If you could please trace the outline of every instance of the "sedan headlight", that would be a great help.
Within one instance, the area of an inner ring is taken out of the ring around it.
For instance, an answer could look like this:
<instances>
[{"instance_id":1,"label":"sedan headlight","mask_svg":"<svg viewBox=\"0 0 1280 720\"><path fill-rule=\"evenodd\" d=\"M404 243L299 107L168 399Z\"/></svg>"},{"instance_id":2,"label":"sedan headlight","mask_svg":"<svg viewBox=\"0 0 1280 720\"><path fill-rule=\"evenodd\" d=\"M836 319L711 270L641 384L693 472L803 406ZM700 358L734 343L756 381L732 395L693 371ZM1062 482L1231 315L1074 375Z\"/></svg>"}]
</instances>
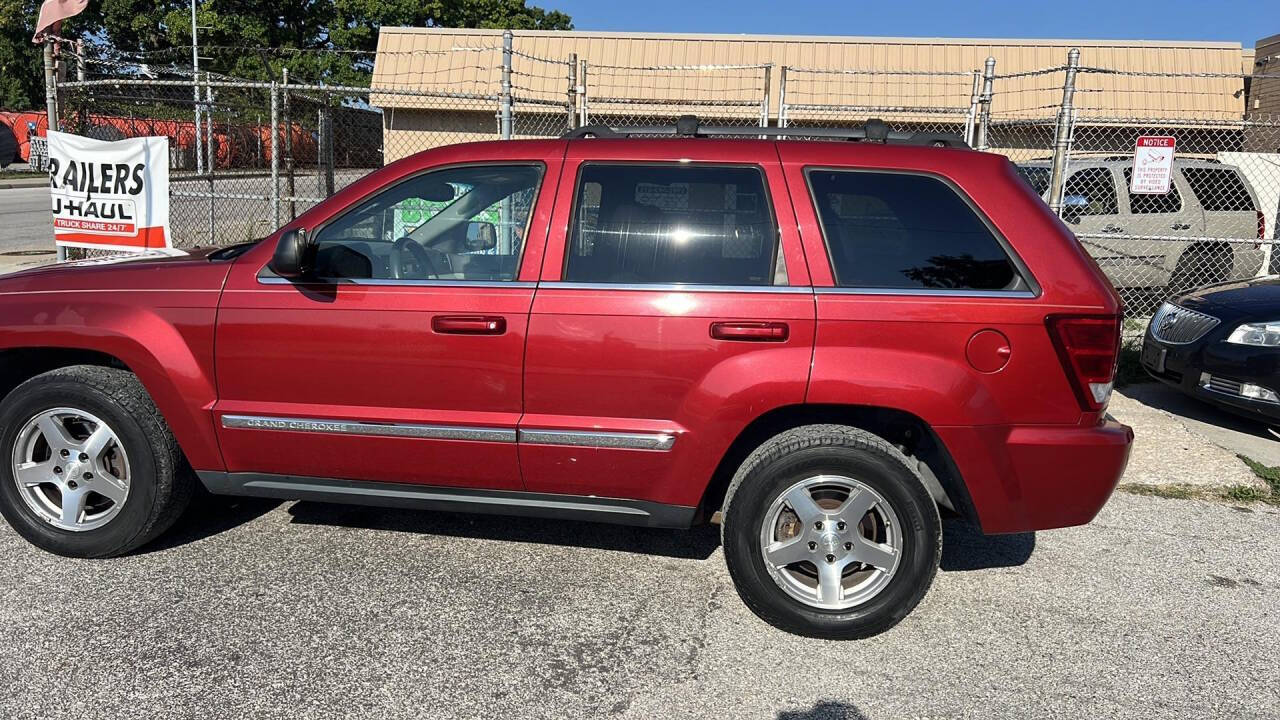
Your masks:
<instances>
[{"instance_id":1,"label":"sedan headlight","mask_svg":"<svg viewBox=\"0 0 1280 720\"><path fill-rule=\"evenodd\" d=\"M1257 346L1280 346L1280 321L1260 323L1245 323L1236 327L1227 339L1228 343Z\"/></svg>"}]
</instances>

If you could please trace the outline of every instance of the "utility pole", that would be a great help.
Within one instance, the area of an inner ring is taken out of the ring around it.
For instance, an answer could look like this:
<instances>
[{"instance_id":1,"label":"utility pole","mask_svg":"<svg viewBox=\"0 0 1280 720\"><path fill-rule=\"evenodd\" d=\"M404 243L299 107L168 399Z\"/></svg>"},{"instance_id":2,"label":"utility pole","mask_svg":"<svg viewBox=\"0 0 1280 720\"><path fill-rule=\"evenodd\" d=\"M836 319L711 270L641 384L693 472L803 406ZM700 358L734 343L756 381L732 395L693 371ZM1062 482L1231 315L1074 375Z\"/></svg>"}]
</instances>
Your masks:
<instances>
[{"instance_id":1,"label":"utility pole","mask_svg":"<svg viewBox=\"0 0 1280 720\"><path fill-rule=\"evenodd\" d=\"M195 129L194 135L195 141L195 150L197 169L198 174L203 174L204 168L201 133L201 99L199 86L197 80L199 73L199 61L198 48L196 0L191 0L190 6L191 20L192 55L192 76L194 111Z\"/></svg>"}]
</instances>

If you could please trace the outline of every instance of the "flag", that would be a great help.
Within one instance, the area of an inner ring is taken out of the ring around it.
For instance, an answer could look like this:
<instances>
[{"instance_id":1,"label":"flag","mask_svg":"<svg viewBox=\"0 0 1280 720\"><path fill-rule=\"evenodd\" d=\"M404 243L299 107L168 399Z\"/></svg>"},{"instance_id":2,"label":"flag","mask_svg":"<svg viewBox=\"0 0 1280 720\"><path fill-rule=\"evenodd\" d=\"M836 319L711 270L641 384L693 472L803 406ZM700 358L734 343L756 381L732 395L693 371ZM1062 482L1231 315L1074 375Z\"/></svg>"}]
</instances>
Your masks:
<instances>
[{"instance_id":1,"label":"flag","mask_svg":"<svg viewBox=\"0 0 1280 720\"><path fill-rule=\"evenodd\" d=\"M88 0L44 0L41 6L38 19L36 24L33 42L40 43L45 30L57 25L63 20L77 15L86 8ZM56 26L53 32L57 32Z\"/></svg>"}]
</instances>

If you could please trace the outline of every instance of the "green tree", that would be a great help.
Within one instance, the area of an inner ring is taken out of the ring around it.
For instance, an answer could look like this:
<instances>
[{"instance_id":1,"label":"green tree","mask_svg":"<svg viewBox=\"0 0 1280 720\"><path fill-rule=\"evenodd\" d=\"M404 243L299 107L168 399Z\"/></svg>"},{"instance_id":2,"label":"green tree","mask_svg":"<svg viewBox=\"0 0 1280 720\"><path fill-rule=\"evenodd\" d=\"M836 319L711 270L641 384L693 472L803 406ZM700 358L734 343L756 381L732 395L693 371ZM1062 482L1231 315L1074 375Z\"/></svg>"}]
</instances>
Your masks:
<instances>
[{"instance_id":1,"label":"green tree","mask_svg":"<svg viewBox=\"0 0 1280 720\"><path fill-rule=\"evenodd\" d=\"M276 78L285 65L297 81L339 84L367 84L379 29L383 26L453 27L572 30L571 18L564 13L529 5L521 0L197 0L198 24L210 28L199 32L203 70L259 81ZM89 40L88 54L105 59L144 63L152 70L190 67L190 0L154 0L145 4L132 0L95 0L83 14L69 21L62 35ZM43 68L40 47L30 43L39 0L0 0L0 107L24 109L43 106ZM336 50L364 52L310 52Z\"/></svg>"}]
</instances>

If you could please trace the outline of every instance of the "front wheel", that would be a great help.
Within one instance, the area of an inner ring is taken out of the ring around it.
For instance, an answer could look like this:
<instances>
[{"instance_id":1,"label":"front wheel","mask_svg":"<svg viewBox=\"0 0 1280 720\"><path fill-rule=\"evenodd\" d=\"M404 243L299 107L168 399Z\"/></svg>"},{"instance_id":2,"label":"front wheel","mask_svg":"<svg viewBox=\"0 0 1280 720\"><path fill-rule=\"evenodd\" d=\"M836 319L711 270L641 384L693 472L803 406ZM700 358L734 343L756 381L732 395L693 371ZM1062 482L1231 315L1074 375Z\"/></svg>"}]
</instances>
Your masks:
<instances>
[{"instance_id":1,"label":"front wheel","mask_svg":"<svg viewBox=\"0 0 1280 720\"><path fill-rule=\"evenodd\" d=\"M753 612L776 627L796 634L832 639L857 639L877 634L894 626L920 602L933 581L941 551L941 524L936 505L906 457L882 438L858 429L833 424L795 428L774 437L751 454L735 474L724 506L722 536L727 566L742 599Z\"/></svg>"},{"instance_id":2,"label":"front wheel","mask_svg":"<svg viewBox=\"0 0 1280 720\"><path fill-rule=\"evenodd\" d=\"M189 502L195 483L190 470L185 467L175 439L137 378L125 370L93 366L69 366L41 374L19 385L4 400L0 410L0 512L19 534L46 551L74 557L100 557L123 554L151 540L170 526Z\"/></svg>"}]
</instances>

